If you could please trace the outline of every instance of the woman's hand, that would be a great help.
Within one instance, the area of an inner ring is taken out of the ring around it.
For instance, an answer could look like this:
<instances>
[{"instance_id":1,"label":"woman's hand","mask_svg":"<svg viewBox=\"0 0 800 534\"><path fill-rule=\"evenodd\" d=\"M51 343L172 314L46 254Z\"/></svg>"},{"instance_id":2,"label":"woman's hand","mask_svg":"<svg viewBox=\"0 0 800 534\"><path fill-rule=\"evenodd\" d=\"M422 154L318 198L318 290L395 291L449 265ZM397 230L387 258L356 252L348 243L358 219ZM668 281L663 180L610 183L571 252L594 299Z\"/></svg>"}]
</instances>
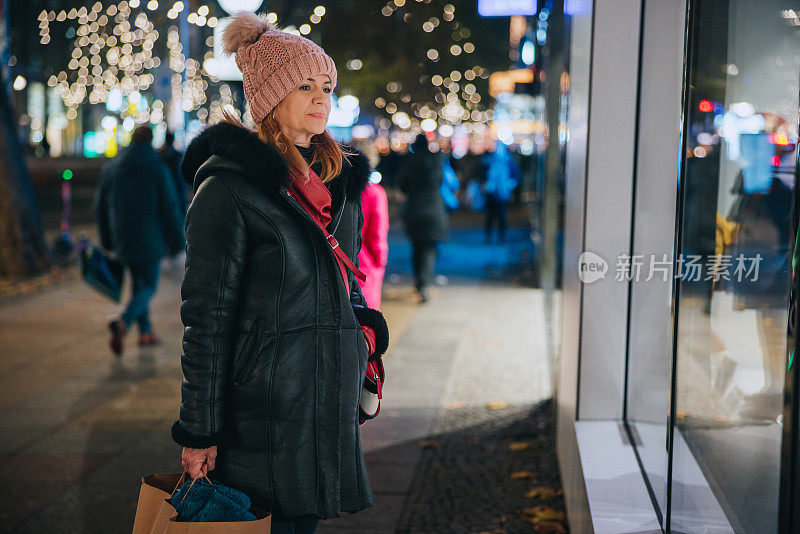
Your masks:
<instances>
[{"instance_id":1,"label":"woman's hand","mask_svg":"<svg viewBox=\"0 0 800 534\"><path fill-rule=\"evenodd\" d=\"M207 473L215 468L215 463L217 455L217 446L213 446L205 449L196 449L184 447L182 453L181 457L183 469L193 478L198 478L207 475Z\"/></svg>"}]
</instances>

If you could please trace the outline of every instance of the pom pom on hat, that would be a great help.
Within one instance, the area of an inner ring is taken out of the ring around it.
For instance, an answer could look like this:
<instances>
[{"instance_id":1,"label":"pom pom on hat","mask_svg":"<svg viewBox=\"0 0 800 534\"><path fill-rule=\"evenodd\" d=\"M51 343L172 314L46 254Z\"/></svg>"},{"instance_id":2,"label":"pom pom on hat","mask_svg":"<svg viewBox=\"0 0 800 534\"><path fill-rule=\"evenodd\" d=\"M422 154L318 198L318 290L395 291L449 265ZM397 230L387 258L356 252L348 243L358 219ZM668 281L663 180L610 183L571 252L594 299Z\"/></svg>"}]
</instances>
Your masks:
<instances>
[{"instance_id":1,"label":"pom pom on hat","mask_svg":"<svg viewBox=\"0 0 800 534\"><path fill-rule=\"evenodd\" d=\"M234 54L243 46L255 43L265 32L277 30L277 27L267 21L266 16L253 14L248 12L241 12L233 17L230 23L226 26L223 36L223 43L225 52L229 54Z\"/></svg>"}]
</instances>

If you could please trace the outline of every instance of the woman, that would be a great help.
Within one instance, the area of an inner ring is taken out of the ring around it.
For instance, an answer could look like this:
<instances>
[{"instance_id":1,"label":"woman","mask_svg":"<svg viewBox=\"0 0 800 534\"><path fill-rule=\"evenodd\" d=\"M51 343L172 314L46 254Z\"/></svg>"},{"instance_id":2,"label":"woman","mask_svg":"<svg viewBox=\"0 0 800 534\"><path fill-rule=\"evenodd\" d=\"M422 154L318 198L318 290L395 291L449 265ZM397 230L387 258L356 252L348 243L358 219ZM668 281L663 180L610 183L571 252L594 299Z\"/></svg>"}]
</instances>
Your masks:
<instances>
[{"instance_id":1,"label":"woman","mask_svg":"<svg viewBox=\"0 0 800 534\"><path fill-rule=\"evenodd\" d=\"M388 239L389 221L388 200L386 192L380 184L381 176L377 171L370 176L370 182L367 186L362 196L362 210L363 214L362 241L363 245L359 254L359 266L367 276L367 280L362 286L362 293L369 307L381 310L382 290L383 281L388 260Z\"/></svg>"},{"instance_id":2,"label":"woman","mask_svg":"<svg viewBox=\"0 0 800 534\"><path fill-rule=\"evenodd\" d=\"M369 169L364 156L337 144L325 129L330 108L330 95L336 83L336 67L320 47L305 38L278 31L259 16L240 13L224 31L226 51L235 52L257 133L231 123L216 124L203 132L188 147L182 166L183 178L192 183L195 193L186 218L187 254L181 312L184 324L182 400L179 419L172 428L173 439L183 447L183 467L193 478L204 475L249 494L255 507L273 513L273 532L314 532L318 520L364 509L373 504L359 438L358 403L368 359L383 354L388 343L388 330L380 312L366 308L356 278L361 273L353 263L360 249L360 195L367 184Z\"/></svg>"},{"instance_id":3,"label":"woman","mask_svg":"<svg viewBox=\"0 0 800 534\"><path fill-rule=\"evenodd\" d=\"M403 211L403 218L407 235L412 242L415 283L421 302L426 302L428 298L427 287L433 279L437 252L437 242L447 240L448 228L448 221L444 203L440 191L443 179L443 167L440 155L429 152L427 139L424 134L419 134L412 144L400 177L400 188L408 196Z\"/></svg>"}]
</instances>

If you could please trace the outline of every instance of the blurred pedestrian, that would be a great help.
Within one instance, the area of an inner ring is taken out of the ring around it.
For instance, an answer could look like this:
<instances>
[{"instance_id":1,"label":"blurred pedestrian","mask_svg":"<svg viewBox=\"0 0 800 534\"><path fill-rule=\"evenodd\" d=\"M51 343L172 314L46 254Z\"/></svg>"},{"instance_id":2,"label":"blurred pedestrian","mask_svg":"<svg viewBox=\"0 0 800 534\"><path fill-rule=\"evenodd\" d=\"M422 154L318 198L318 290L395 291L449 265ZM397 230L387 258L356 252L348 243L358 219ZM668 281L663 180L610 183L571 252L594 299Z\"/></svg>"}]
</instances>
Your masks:
<instances>
[{"instance_id":1,"label":"blurred pedestrian","mask_svg":"<svg viewBox=\"0 0 800 534\"><path fill-rule=\"evenodd\" d=\"M474 141L470 143L469 151L461 159L459 163L459 169L462 174L461 179L463 183L476 182L482 186L486 181L486 161L484 157L485 151L481 144Z\"/></svg>"},{"instance_id":2,"label":"blurred pedestrian","mask_svg":"<svg viewBox=\"0 0 800 534\"><path fill-rule=\"evenodd\" d=\"M388 239L389 221L388 200L386 192L380 184L382 176L378 173L373 173L361 199L363 215L362 236L362 247L358 256L360 269L366 274L366 281L361 284L362 292L367 303L370 307L379 310L381 306L381 298L382 288L388 256Z\"/></svg>"},{"instance_id":3,"label":"blurred pedestrian","mask_svg":"<svg viewBox=\"0 0 800 534\"><path fill-rule=\"evenodd\" d=\"M427 287L433 280L437 255L437 243L447 239L448 229L448 217L440 190L443 179L442 155L430 152L425 134L419 134L413 142L400 175L400 188L408 196L402 214L406 232L412 244L413 264L416 289L422 302L427 302L429 298Z\"/></svg>"},{"instance_id":4,"label":"blurred pedestrian","mask_svg":"<svg viewBox=\"0 0 800 534\"><path fill-rule=\"evenodd\" d=\"M168 170L152 146L153 134L148 126L140 126L133 131L130 146L104 168L95 196L95 209L101 245L127 266L132 278L132 296L123 314L108 325L111 332L110 346L115 355L122 354L124 337L134 322L139 327L139 345L155 345L160 341L154 332L149 313L149 303L156 291L160 272L160 261L166 255L172 255L183 249L183 228L173 184Z\"/></svg>"},{"instance_id":5,"label":"blurred pedestrian","mask_svg":"<svg viewBox=\"0 0 800 534\"><path fill-rule=\"evenodd\" d=\"M360 440L360 399L369 359L378 359L388 346L388 329L381 313L367 307L356 279L364 276L355 265L360 241L361 196L370 175L367 159L353 148L336 143L326 128L338 71L323 49L308 39L278 30L263 16L245 12L234 16L223 34L224 45L242 71L244 92L257 130L252 132L232 117L201 132L188 147L181 167L185 179L193 183L194 195L186 217L187 254L180 315L184 324L180 420L172 426L172 438L183 447L182 464L193 479L208 474L216 481L246 493L256 507L272 514L272 533L313 533L319 520L356 512L373 505Z\"/></svg>"},{"instance_id":6,"label":"blurred pedestrian","mask_svg":"<svg viewBox=\"0 0 800 534\"><path fill-rule=\"evenodd\" d=\"M458 162L456 170L459 175L461 182L465 184L464 199L468 207L474 211L479 212L483 210L485 197L482 189L486 181L486 170L483 146L473 140L470 144L469 150Z\"/></svg>"},{"instance_id":7,"label":"blurred pedestrian","mask_svg":"<svg viewBox=\"0 0 800 534\"><path fill-rule=\"evenodd\" d=\"M797 203L796 178L796 145L771 143L770 138L778 135L792 139L790 123L781 117L763 112L770 120L760 134L751 134L741 141L741 161L748 163L737 173L731 193L735 196L726 223L736 229L728 235L735 236L728 251L721 239L716 239L713 254L708 256L719 272L734 272L736 263L720 268L722 255L732 258L758 258L755 277L729 275L711 283L728 283L733 293L733 309L738 312L746 310L753 315L758 334L759 345L753 362L763 368L763 384L759 390L750 392L740 400L739 411L742 417L752 420L774 420L782 411L784 395L784 377L786 370L787 326L787 311L790 307L791 286L797 252L792 253L799 239L792 229L797 228L796 211L793 207ZM712 313L709 297L704 308L707 315Z\"/></svg>"},{"instance_id":8,"label":"blurred pedestrian","mask_svg":"<svg viewBox=\"0 0 800 534\"><path fill-rule=\"evenodd\" d=\"M491 242L493 229L497 226L499 242L504 242L507 228L507 205L519 181L520 175L520 170L513 156L503 142L497 141L494 151L485 155L486 175L486 181L483 190L485 194L485 239L487 243Z\"/></svg>"},{"instance_id":9,"label":"blurred pedestrian","mask_svg":"<svg viewBox=\"0 0 800 534\"><path fill-rule=\"evenodd\" d=\"M388 198L390 219L390 226L399 223L400 207L404 201L404 197L399 188L399 175L408 153L408 146L404 145L396 149L386 140L387 146L381 149L381 155L375 170L381 174L381 185L386 193Z\"/></svg>"},{"instance_id":10,"label":"blurred pedestrian","mask_svg":"<svg viewBox=\"0 0 800 534\"><path fill-rule=\"evenodd\" d=\"M186 185L181 176L180 169L180 165L182 157L182 153L174 147L175 137L173 132L168 131L165 136L165 142L159 150L159 154L169 169L181 212L184 217L188 207L187 190Z\"/></svg>"}]
</instances>

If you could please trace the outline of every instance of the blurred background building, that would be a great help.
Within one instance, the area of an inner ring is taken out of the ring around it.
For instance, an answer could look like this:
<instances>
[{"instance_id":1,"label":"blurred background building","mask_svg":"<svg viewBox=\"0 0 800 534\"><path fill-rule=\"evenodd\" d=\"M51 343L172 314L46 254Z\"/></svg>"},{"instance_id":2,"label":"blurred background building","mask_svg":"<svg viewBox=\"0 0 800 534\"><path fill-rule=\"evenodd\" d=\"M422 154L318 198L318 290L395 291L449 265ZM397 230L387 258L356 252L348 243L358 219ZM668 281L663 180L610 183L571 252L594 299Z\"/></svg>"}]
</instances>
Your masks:
<instances>
[{"instance_id":1,"label":"blurred background building","mask_svg":"<svg viewBox=\"0 0 800 534\"><path fill-rule=\"evenodd\" d=\"M203 125L218 121L225 106L246 114L240 74L232 58L221 54L220 36L230 14L241 10L258 11L287 31L306 36L322 44L335 59L341 74L329 126L341 139L363 139L421 128L426 119L434 120L423 125L431 133L446 124L457 128L440 132L446 137L482 133L494 115L487 90L489 74L508 65L503 20L481 21L473 3L346 1L327 7L324 2L237 1L203 2L124 0L120 2L28 2L11 4L11 73L23 140L39 156L113 156L120 146L126 146L134 126L148 122L154 126L157 145L168 129L176 132L180 144L193 136ZM483 31L472 33L478 23Z\"/></svg>"},{"instance_id":2,"label":"blurred background building","mask_svg":"<svg viewBox=\"0 0 800 534\"><path fill-rule=\"evenodd\" d=\"M244 10L259 12L288 32L304 35L321 44L336 62L340 74L328 125L334 137L354 142L369 155L391 190L397 165L416 134L425 131L433 149L446 152L466 190L468 164L457 161L470 152L479 158L498 138L512 149L525 173L515 200L528 203L535 244L543 243L545 226L539 217L544 201L545 154L549 141L542 70L554 41L565 52L564 34L548 28L552 11L563 17L552 1L492 2L425 0L370 1L348 0L331 4L321 1L193 0L37 1L8 3L7 77L18 141L48 229L60 215L60 185L66 170L71 173L72 222L89 222L86 204L103 163L129 144L131 132L140 124L149 124L154 132L154 146L161 146L168 132L174 132L176 149L181 150L206 125L220 121L224 109L238 114L252 126L234 59L221 53L221 34L231 14ZM556 150L567 142L566 117L569 79L566 73L556 76L559 109L552 114L559 121ZM551 258L550 279L558 277Z\"/></svg>"}]
</instances>

